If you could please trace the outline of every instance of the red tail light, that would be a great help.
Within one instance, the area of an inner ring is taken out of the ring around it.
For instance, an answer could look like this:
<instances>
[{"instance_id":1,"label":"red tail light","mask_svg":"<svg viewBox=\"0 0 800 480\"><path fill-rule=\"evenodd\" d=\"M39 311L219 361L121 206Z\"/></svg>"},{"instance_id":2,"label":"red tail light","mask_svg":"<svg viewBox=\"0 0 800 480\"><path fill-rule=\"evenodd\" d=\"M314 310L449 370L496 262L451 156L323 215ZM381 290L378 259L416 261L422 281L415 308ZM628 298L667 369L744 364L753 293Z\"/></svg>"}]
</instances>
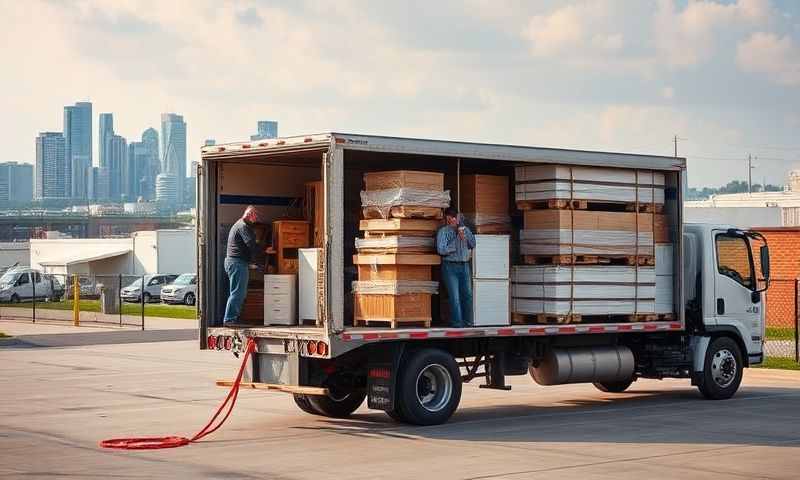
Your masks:
<instances>
[{"instance_id":1,"label":"red tail light","mask_svg":"<svg viewBox=\"0 0 800 480\"><path fill-rule=\"evenodd\" d=\"M215 335L214 337L213 335L207 337L207 348L210 349L215 349L217 344Z\"/></svg>"}]
</instances>

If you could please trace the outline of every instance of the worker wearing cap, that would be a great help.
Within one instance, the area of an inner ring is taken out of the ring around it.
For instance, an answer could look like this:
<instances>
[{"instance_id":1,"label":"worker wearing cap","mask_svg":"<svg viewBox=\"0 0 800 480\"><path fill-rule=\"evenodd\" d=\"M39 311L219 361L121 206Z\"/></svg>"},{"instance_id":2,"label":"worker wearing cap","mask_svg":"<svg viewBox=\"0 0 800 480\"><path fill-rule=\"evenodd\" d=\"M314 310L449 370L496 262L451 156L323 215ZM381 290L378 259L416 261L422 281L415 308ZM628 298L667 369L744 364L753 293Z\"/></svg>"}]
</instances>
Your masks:
<instances>
[{"instance_id":1,"label":"worker wearing cap","mask_svg":"<svg viewBox=\"0 0 800 480\"><path fill-rule=\"evenodd\" d=\"M246 208L242 217L232 225L228 237L226 257L224 261L224 268L229 280L229 296L227 302L223 321L225 325L235 324L239 318L242 306L246 295L249 278L249 266L253 261L261 258L262 252L257 242L257 238L252 226L257 223L262 223L261 215L254 206L250 205Z\"/></svg>"},{"instance_id":2,"label":"worker wearing cap","mask_svg":"<svg viewBox=\"0 0 800 480\"><path fill-rule=\"evenodd\" d=\"M442 257L441 277L448 294L450 309L450 325L457 328L473 326L472 290L470 263L471 250L475 248L475 237L468 227L464 226L462 217L455 208L450 207L445 210L446 224L437 231L436 240L437 251Z\"/></svg>"}]
</instances>

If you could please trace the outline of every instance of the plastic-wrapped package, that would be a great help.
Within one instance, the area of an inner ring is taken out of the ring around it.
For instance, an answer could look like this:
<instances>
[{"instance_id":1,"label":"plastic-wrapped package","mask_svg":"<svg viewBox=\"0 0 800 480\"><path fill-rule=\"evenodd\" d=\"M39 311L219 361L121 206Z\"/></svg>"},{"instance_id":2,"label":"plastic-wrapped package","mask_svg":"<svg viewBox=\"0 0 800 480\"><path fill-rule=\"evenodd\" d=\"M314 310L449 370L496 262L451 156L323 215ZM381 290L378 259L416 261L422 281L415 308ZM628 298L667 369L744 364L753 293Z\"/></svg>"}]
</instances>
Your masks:
<instances>
[{"instance_id":1,"label":"plastic-wrapped package","mask_svg":"<svg viewBox=\"0 0 800 480\"><path fill-rule=\"evenodd\" d=\"M393 207L425 207L435 209L447 208L450 204L450 194L449 190L441 191L417 189L418 188L397 188L393 189L373 190L361 191L361 201L362 207L365 207L365 212L376 210L382 218L390 218ZM419 215L428 217L431 215Z\"/></svg>"},{"instance_id":2,"label":"plastic-wrapped package","mask_svg":"<svg viewBox=\"0 0 800 480\"><path fill-rule=\"evenodd\" d=\"M352 282L352 287L353 293L359 294L384 295L402 295L419 293L432 294L438 294L438 288L439 282L435 281L409 280L373 280L371 281L356 281Z\"/></svg>"},{"instance_id":3,"label":"plastic-wrapped package","mask_svg":"<svg viewBox=\"0 0 800 480\"><path fill-rule=\"evenodd\" d=\"M435 242L433 237L409 236L399 235L371 238L355 238L355 246L358 251L362 253L396 253L400 252L415 253L431 253L435 252Z\"/></svg>"}]
</instances>

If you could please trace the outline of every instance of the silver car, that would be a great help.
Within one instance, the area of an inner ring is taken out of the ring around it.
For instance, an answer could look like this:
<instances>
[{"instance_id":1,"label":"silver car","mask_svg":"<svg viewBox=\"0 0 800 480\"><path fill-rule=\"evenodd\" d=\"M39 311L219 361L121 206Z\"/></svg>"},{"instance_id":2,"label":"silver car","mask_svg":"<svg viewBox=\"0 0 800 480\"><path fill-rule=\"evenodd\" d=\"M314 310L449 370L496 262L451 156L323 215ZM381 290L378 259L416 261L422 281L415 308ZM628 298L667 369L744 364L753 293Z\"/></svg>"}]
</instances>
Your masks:
<instances>
[{"instance_id":1,"label":"silver car","mask_svg":"<svg viewBox=\"0 0 800 480\"><path fill-rule=\"evenodd\" d=\"M193 273L187 273L179 276L171 283L161 289L161 302L169 304L177 304L194 305L196 301L197 279L197 275Z\"/></svg>"},{"instance_id":2,"label":"silver car","mask_svg":"<svg viewBox=\"0 0 800 480\"><path fill-rule=\"evenodd\" d=\"M122 299L127 302L141 302L148 303L152 301L160 299L162 287L170 283L178 277L178 275L166 274L150 274L136 280L121 290L120 295ZM142 289L142 280L144 280L144 289Z\"/></svg>"}]
</instances>

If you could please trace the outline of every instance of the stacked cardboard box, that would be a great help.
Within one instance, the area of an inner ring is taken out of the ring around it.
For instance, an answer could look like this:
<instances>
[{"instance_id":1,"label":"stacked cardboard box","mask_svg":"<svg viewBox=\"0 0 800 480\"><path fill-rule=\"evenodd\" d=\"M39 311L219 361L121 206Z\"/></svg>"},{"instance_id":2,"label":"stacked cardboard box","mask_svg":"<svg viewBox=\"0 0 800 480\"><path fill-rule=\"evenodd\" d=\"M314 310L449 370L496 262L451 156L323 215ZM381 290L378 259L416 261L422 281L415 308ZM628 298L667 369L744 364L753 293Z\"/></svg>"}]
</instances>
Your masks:
<instances>
[{"instance_id":1,"label":"stacked cardboard box","mask_svg":"<svg viewBox=\"0 0 800 480\"><path fill-rule=\"evenodd\" d=\"M438 282L432 281L432 266L440 264L440 258L435 251L435 235L443 217L442 209L449 204L449 193L443 189L443 174L434 172L393 171L367 173L364 177L366 189L361 194L364 219L359 223L364 237L356 239L357 253L352 260L358 271L358 281L354 282L354 325L387 325L392 328L407 324L421 324L429 328L432 319L431 296L438 292Z\"/></svg>"},{"instance_id":2,"label":"stacked cardboard box","mask_svg":"<svg viewBox=\"0 0 800 480\"><path fill-rule=\"evenodd\" d=\"M505 234L511 232L511 222L509 214L509 180L507 176L485 175L463 175L460 180L460 209L463 213L468 225L474 228L476 234Z\"/></svg>"},{"instance_id":3,"label":"stacked cardboard box","mask_svg":"<svg viewBox=\"0 0 800 480\"><path fill-rule=\"evenodd\" d=\"M512 309L516 323L533 319L542 323L580 321L584 315L629 315L630 320L651 320L656 313L671 313L671 282L664 278L658 283L656 259L667 256L658 250L671 241L663 209L665 177L662 173L651 171L553 165L517 166L515 196L518 207L524 211L524 228L520 233L520 252L525 266L515 266L512 275Z\"/></svg>"}]
</instances>

